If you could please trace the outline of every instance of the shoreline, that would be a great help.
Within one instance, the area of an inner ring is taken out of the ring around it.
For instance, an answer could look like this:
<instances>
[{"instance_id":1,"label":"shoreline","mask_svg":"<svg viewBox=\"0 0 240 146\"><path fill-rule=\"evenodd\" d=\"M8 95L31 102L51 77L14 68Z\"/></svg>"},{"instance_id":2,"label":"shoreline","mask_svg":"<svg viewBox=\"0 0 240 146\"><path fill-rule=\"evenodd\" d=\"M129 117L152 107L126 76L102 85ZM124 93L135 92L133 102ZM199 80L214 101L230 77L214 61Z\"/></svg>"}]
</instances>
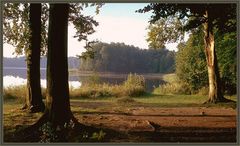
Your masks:
<instances>
[{"instance_id":1,"label":"shoreline","mask_svg":"<svg viewBox=\"0 0 240 146\"><path fill-rule=\"evenodd\" d=\"M73 77L84 76L82 77L92 76L96 75L100 77L117 78L127 78L127 77L130 73L122 73L106 72L101 72L85 71L81 71L74 69L70 69L69 72L69 76ZM161 73L136 73L138 75L142 75L145 79L164 79L162 78L166 75L174 74L172 73L165 74ZM132 73L132 74L136 74L134 73Z\"/></svg>"}]
</instances>

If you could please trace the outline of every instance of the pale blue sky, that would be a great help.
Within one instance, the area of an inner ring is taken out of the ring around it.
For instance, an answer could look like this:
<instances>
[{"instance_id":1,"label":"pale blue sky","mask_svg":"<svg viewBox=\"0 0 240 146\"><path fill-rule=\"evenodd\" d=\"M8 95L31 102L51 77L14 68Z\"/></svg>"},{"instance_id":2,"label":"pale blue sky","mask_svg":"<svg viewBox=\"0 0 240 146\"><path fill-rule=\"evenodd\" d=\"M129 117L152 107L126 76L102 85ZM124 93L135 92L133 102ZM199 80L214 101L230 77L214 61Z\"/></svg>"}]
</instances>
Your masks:
<instances>
[{"instance_id":1,"label":"pale blue sky","mask_svg":"<svg viewBox=\"0 0 240 146\"><path fill-rule=\"evenodd\" d=\"M143 7L148 5L148 3L105 3L100 10L101 15L109 16L124 17L133 17L138 19L147 20L150 18L151 14L152 13L136 13L135 11L139 9L143 8ZM86 14L94 14L95 10L94 8L90 7L86 9L85 10Z\"/></svg>"}]
</instances>

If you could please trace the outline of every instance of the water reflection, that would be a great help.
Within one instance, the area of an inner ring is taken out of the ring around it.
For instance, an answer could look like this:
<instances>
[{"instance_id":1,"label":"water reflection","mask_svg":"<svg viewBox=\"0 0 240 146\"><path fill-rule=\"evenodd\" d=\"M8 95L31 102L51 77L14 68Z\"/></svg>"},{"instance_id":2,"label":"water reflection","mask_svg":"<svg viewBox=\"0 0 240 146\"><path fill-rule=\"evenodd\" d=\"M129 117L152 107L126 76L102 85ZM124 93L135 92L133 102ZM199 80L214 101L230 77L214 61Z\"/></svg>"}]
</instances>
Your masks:
<instances>
[{"instance_id":1,"label":"water reflection","mask_svg":"<svg viewBox=\"0 0 240 146\"><path fill-rule=\"evenodd\" d=\"M3 73L4 79L3 84L5 87L11 85L11 84L15 85L22 84L26 84L26 68L12 67L4 67L3 69ZM69 86L75 88L75 87L79 87L81 84L82 83L88 80L89 80L89 76L84 76L78 75L80 76L69 76ZM153 91L154 87L158 87L160 85L164 83L165 82L161 79L157 78L158 79L149 78L145 78L146 82L146 90L149 92ZM106 76L108 77L99 77L100 83L116 84L120 84L124 82L126 79L126 77L116 78ZM40 69L41 73L41 85L44 87L46 87L46 71L45 67Z\"/></svg>"}]
</instances>

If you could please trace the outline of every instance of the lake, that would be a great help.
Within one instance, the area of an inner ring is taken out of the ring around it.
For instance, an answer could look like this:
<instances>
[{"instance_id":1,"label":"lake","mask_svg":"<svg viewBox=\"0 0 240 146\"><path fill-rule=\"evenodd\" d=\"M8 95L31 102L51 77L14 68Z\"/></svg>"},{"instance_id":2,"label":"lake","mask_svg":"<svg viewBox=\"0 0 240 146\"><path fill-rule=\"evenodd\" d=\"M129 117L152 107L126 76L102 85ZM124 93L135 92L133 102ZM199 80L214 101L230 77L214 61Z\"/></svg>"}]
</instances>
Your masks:
<instances>
[{"instance_id":1,"label":"lake","mask_svg":"<svg viewBox=\"0 0 240 146\"><path fill-rule=\"evenodd\" d=\"M17 85L26 84L27 80L26 79L26 68L20 67L3 67L3 85L4 87ZM81 86L82 82L83 82L89 79L93 74L92 73L80 72L76 71L78 70L74 70L69 72L69 86L73 88L77 88ZM104 73L98 73L100 83L104 83L115 84L120 84L124 82L127 78L127 74L122 74ZM146 90L149 92L153 91L154 87L157 87L165 82L162 79L161 74L142 74L145 78L146 82ZM46 88L46 68L40 68L41 76L41 85Z\"/></svg>"}]
</instances>

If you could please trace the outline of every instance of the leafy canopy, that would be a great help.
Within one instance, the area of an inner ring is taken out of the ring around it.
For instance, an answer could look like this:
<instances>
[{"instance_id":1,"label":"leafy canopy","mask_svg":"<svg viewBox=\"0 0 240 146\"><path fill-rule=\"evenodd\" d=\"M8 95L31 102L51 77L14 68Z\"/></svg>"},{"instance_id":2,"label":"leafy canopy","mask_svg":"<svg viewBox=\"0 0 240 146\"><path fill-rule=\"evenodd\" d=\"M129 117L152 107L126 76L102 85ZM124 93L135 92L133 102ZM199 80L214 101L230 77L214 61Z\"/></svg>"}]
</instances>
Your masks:
<instances>
[{"instance_id":1,"label":"leafy canopy","mask_svg":"<svg viewBox=\"0 0 240 146\"><path fill-rule=\"evenodd\" d=\"M180 32L183 31L187 31L192 29L197 28L207 21L211 23L214 28L223 33L228 32L232 32L236 31L236 4L232 3L224 4L183 4L161 3L152 3L141 9L137 10L137 12L144 13L151 11L153 14L150 21L151 25L150 26L150 31L148 40L150 43L150 47L156 47L152 44L155 42L158 47L157 40L161 41L160 46L168 42L174 42L185 33ZM205 17L206 11L208 11L209 17ZM157 34L156 32L157 26L159 29ZM175 23L177 19L179 23ZM172 22L169 26L169 21ZM171 20L176 19L175 22ZM166 25L168 28L167 30Z\"/></svg>"}]
</instances>

